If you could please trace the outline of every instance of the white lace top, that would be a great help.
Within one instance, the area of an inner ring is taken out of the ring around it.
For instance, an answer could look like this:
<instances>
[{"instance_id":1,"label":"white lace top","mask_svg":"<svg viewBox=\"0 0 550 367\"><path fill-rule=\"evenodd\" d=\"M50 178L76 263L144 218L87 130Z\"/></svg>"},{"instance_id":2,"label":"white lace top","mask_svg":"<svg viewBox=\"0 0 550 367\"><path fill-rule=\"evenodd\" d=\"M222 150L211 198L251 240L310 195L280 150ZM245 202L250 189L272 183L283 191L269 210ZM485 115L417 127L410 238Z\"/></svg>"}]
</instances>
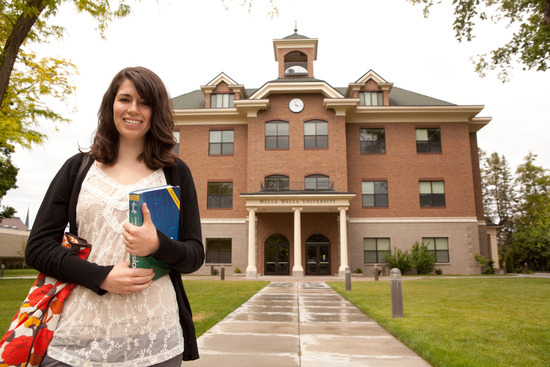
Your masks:
<instances>
[{"instance_id":1,"label":"white lace top","mask_svg":"<svg viewBox=\"0 0 550 367\"><path fill-rule=\"evenodd\" d=\"M147 290L126 295L108 293L100 296L85 287L77 286L66 300L59 323L47 352L50 357L73 366L137 366L148 366L168 360L183 352L183 336L179 319L176 295L169 276L165 276L153 282ZM121 185L109 177L94 164L90 169L85 179L78 199L77 214L78 235L93 245L88 261L103 265L112 265L127 260L129 256L122 242L122 224L128 220L128 193L133 190L157 186L167 184L162 168L132 186Z\"/></svg>"}]
</instances>

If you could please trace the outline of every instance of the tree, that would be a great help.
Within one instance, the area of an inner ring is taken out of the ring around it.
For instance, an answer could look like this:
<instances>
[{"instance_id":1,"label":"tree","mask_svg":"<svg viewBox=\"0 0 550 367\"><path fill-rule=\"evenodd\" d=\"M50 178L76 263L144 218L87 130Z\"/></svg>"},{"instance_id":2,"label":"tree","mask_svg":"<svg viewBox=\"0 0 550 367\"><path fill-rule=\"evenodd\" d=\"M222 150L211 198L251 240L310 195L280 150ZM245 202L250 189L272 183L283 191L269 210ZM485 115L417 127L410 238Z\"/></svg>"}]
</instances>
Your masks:
<instances>
[{"instance_id":1,"label":"tree","mask_svg":"<svg viewBox=\"0 0 550 367\"><path fill-rule=\"evenodd\" d=\"M41 58L30 50L33 46L63 36L64 28L50 23L64 3L72 3L77 13L89 13L97 22L97 28L102 36L112 19L124 17L130 13L130 9L124 0L120 0L117 10L111 9L109 0L85 1L79 0L0 0L0 159L3 168L8 167L13 172L14 168L7 153L12 153L14 144L30 149L34 144L42 144L47 137L36 129L40 121L44 119L57 123L69 121L60 114L50 109L44 99L51 98L65 102L68 96L74 92L75 88L69 78L76 70L76 66L67 60L48 57Z\"/></svg>"},{"instance_id":2,"label":"tree","mask_svg":"<svg viewBox=\"0 0 550 367\"><path fill-rule=\"evenodd\" d=\"M16 210L12 207L6 207L4 206L0 212L0 221L4 219L5 218L11 218L16 212Z\"/></svg>"},{"instance_id":3,"label":"tree","mask_svg":"<svg viewBox=\"0 0 550 367\"><path fill-rule=\"evenodd\" d=\"M525 158L525 162L516 169L516 182L518 186L518 191L522 193L517 203L516 216L516 228L512 236L512 244L509 252L515 260L516 265L520 266L524 263L528 264L530 269L545 271L550 270L550 177L548 170L534 164L536 154L529 153Z\"/></svg>"},{"instance_id":4,"label":"tree","mask_svg":"<svg viewBox=\"0 0 550 367\"><path fill-rule=\"evenodd\" d=\"M513 206L515 194L513 188L513 177L508 163L505 157L500 155L496 152L487 157L486 153L480 150L481 176L485 217L488 222L495 224L501 227L498 233L498 245L503 252L510 243L514 225L513 218L514 210Z\"/></svg>"},{"instance_id":5,"label":"tree","mask_svg":"<svg viewBox=\"0 0 550 367\"><path fill-rule=\"evenodd\" d=\"M474 37L474 29L476 22L490 20L495 23L507 20L509 28L514 28L515 31L508 43L477 57L476 62L476 70L481 77L485 76L487 71L498 69L498 78L504 82L509 80L509 71L514 63L518 62L523 65L524 69L534 69L540 71L545 71L549 68L550 54L550 0L453 0L455 19L452 26L455 31L455 37L460 43L464 40L470 42ZM428 17L430 7L434 5L434 0L408 0L414 4L424 4L424 15ZM444 0L440 0L436 3L440 3Z\"/></svg>"}]
</instances>

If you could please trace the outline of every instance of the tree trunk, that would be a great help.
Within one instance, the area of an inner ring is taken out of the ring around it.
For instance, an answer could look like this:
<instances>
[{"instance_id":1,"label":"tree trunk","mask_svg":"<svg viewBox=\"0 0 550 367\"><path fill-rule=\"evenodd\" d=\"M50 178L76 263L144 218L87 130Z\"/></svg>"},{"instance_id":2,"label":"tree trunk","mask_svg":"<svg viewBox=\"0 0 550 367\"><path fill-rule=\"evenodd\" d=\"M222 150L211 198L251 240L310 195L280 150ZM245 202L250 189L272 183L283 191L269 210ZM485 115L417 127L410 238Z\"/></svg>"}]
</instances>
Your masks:
<instances>
[{"instance_id":1,"label":"tree trunk","mask_svg":"<svg viewBox=\"0 0 550 367\"><path fill-rule=\"evenodd\" d=\"M31 15L21 14L17 20L12 30L9 35L4 48L2 58L0 62L0 106L2 106L6 92L8 88L10 78L16 59L17 55L22 44L38 18L45 7L45 0L28 0L26 6L37 10Z\"/></svg>"},{"instance_id":2,"label":"tree trunk","mask_svg":"<svg viewBox=\"0 0 550 367\"><path fill-rule=\"evenodd\" d=\"M544 19L547 25L550 25L550 0L546 0L546 5L544 15Z\"/></svg>"}]
</instances>

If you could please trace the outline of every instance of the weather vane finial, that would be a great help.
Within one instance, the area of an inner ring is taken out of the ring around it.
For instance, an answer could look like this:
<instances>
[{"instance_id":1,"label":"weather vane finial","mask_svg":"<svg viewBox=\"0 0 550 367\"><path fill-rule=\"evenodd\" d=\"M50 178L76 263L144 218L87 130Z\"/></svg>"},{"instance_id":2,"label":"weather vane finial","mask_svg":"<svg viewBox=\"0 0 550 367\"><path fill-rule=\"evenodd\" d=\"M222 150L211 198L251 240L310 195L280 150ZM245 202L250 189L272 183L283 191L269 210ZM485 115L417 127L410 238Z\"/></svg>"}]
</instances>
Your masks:
<instances>
[{"instance_id":1,"label":"weather vane finial","mask_svg":"<svg viewBox=\"0 0 550 367\"><path fill-rule=\"evenodd\" d=\"M295 26L294 31L296 34L298 30L297 25L297 21L295 21Z\"/></svg>"}]
</instances>

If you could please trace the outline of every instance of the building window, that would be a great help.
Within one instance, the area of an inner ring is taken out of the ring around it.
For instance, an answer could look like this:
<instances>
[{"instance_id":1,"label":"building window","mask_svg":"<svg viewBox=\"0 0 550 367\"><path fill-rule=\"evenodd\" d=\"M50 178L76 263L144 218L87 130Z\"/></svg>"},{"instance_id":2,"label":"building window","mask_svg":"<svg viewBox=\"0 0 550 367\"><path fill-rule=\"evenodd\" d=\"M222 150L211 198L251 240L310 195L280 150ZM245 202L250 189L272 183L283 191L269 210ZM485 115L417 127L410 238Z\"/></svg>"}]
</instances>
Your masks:
<instances>
[{"instance_id":1,"label":"building window","mask_svg":"<svg viewBox=\"0 0 550 367\"><path fill-rule=\"evenodd\" d=\"M209 145L209 155L233 155L234 149L234 130L210 130Z\"/></svg>"},{"instance_id":2,"label":"building window","mask_svg":"<svg viewBox=\"0 0 550 367\"><path fill-rule=\"evenodd\" d=\"M383 98L383 92L359 92L360 104L362 106L382 106L384 105Z\"/></svg>"},{"instance_id":3,"label":"building window","mask_svg":"<svg viewBox=\"0 0 550 367\"><path fill-rule=\"evenodd\" d=\"M207 208L211 209L214 208L232 208L233 188L233 183L229 182L209 182L207 189Z\"/></svg>"},{"instance_id":4,"label":"building window","mask_svg":"<svg viewBox=\"0 0 550 367\"><path fill-rule=\"evenodd\" d=\"M329 177L324 175L310 175L305 177L305 181L304 184L305 190L329 190L330 188Z\"/></svg>"},{"instance_id":5,"label":"building window","mask_svg":"<svg viewBox=\"0 0 550 367\"><path fill-rule=\"evenodd\" d=\"M270 121L265 124L265 149L289 149L289 123L282 121Z\"/></svg>"},{"instance_id":6,"label":"building window","mask_svg":"<svg viewBox=\"0 0 550 367\"><path fill-rule=\"evenodd\" d=\"M210 104L211 108L230 108L234 107L234 94L229 93L225 93L223 94L211 94L210 99Z\"/></svg>"},{"instance_id":7,"label":"building window","mask_svg":"<svg viewBox=\"0 0 550 367\"><path fill-rule=\"evenodd\" d=\"M385 129L381 128L361 128L360 131L360 150L361 154L378 153L385 153Z\"/></svg>"},{"instance_id":8,"label":"building window","mask_svg":"<svg viewBox=\"0 0 550 367\"><path fill-rule=\"evenodd\" d=\"M444 181L419 181L420 205L422 207L441 207L446 205L445 200L445 196Z\"/></svg>"},{"instance_id":9,"label":"building window","mask_svg":"<svg viewBox=\"0 0 550 367\"><path fill-rule=\"evenodd\" d=\"M328 148L328 124L326 121L314 120L312 121L304 122L304 148Z\"/></svg>"},{"instance_id":10,"label":"building window","mask_svg":"<svg viewBox=\"0 0 550 367\"><path fill-rule=\"evenodd\" d=\"M206 238L206 258L205 263L212 263L231 264L232 239L231 238Z\"/></svg>"},{"instance_id":11,"label":"building window","mask_svg":"<svg viewBox=\"0 0 550 367\"><path fill-rule=\"evenodd\" d=\"M450 261L449 253L448 238L444 237L423 237L422 242L427 245L428 250L434 254L436 259L436 263L449 263Z\"/></svg>"},{"instance_id":12,"label":"building window","mask_svg":"<svg viewBox=\"0 0 550 367\"><path fill-rule=\"evenodd\" d=\"M417 153L442 153L441 140L441 132L439 128L417 128L416 131L416 137Z\"/></svg>"},{"instance_id":13,"label":"building window","mask_svg":"<svg viewBox=\"0 0 550 367\"><path fill-rule=\"evenodd\" d=\"M388 207L388 186L387 181L363 181L362 184L362 207Z\"/></svg>"},{"instance_id":14,"label":"building window","mask_svg":"<svg viewBox=\"0 0 550 367\"><path fill-rule=\"evenodd\" d=\"M179 155L180 136L180 131L174 131L173 134L175 140L175 144L172 151L174 154Z\"/></svg>"},{"instance_id":15,"label":"building window","mask_svg":"<svg viewBox=\"0 0 550 367\"><path fill-rule=\"evenodd\" d=\"M390 238L364 238L364 263L386 263L386 256L390 254Z\"/></svg>"},{"instance_id":16,"label":"building window","mask_svg":"<svg viewBox=\"0 0 550 367\"><path fill-rule=\"evenodd\" d=\"M289 178L288 176L280 175L273 175L265 177L264 182L264 190L269 191L288 191L289 189Z\"/></svg>"}]
</instances>

